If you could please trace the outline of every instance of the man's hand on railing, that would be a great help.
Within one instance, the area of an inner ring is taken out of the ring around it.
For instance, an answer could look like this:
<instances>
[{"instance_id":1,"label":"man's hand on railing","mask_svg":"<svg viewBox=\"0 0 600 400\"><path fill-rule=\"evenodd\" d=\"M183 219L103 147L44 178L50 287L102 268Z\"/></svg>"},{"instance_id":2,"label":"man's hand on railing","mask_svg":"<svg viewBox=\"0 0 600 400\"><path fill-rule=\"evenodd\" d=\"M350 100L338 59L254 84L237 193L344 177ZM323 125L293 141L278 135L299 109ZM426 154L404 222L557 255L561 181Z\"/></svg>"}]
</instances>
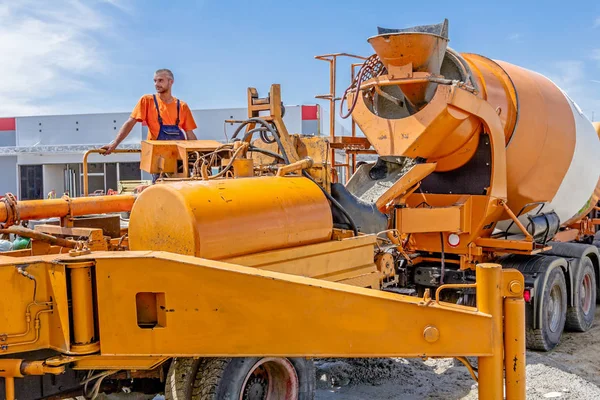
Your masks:
<instances>
[{"instance_id":1,"label":"man's hand on railing","mask_svg":"<svg viewBox=\"0 0 600 400\"><path fill-rule=\"evenodd\" d=\"M100 150L105 150L100 153L101 154L105 156L110 154L115 150L117 146L116 142L112 142L108 144L103 146L102 146Z\"/></svg>"}]
</instances>

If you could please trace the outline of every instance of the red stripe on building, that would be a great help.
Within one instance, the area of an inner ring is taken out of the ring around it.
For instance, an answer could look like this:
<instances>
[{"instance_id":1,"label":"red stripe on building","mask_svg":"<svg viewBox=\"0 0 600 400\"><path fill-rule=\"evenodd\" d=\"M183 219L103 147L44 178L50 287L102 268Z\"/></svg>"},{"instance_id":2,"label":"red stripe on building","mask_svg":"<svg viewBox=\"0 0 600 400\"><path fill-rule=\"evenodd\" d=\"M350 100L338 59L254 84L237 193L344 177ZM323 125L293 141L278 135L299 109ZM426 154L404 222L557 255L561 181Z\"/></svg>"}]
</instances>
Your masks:
<instances>
[{"instance_id":1,"label":"red stripe on building","mask_svg":"<svg viewBox=\"0 0 600 400\"><path fill-rule=\"evenodd\" d=\"M302 120L317 120L318 118L318 106L316 105L310 105L312 106L306 105L302 105Z\"/></svg>"},{"instance_id":2,"label":"red stripe on building","mask_svg":"<svg viewBox=\"0 0 600 400\"><path fill-rule=\"evenodd\" d=\"M0 118L0 131L12 131L16 130L16 119L14 118Z\"/></svg>"}]
</instances>

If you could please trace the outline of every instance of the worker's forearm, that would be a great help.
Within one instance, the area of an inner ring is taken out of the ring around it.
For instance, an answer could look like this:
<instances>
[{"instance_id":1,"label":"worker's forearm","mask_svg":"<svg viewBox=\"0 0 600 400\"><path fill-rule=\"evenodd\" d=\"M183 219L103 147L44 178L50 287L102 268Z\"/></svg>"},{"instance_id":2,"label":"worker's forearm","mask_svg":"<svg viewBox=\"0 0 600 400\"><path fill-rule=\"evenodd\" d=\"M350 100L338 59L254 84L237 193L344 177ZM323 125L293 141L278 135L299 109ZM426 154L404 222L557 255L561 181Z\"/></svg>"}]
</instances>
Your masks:
<instances>
[{"instance_id":1,"label":"worker's forearm","mask_svg":"<svg viewBox=\"0 0 600 400\"><path fill-rule=\"evenodd\" d=\"M197 138L193 130L189 130L191 131L186 131L187 139L190 140L197 140Z\"/></svg>"}]
</instances>

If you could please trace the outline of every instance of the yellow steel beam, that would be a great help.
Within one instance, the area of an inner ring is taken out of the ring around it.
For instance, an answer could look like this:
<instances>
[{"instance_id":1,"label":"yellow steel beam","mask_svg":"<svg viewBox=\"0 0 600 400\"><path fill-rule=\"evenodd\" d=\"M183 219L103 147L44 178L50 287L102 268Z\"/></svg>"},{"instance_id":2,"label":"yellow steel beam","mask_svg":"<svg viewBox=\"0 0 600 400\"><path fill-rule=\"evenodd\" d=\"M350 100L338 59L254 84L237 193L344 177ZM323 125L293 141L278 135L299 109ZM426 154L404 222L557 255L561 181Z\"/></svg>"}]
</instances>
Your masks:
<instances>
[{"instance_id":1,"label":"yellow steel beam","mask_svg":"<svg viewBox=\"0 0 600 400\"><path fill-rule=\"evenodd\" d=\"M496 239L492 238L478 238L475 242L476 245L486 248L493 249L497 249L514 250L532 252L535 248L535 243L529 241L519 240Z\"/></svg>"},{"instance_id":2,"label":"yellow steel beam","mask_svg":"<svg viewBox=\"0 0 600 400\"><path fill-rule=\"evenodd\" d=\"M54 307L48 318L35 325L41 328L40 339L12 347L16 343L9 338L4 354L52 347L66 355L73 353L74 343L64 345L63 338L74 338L69 331L70 321L66 317L68 283L65 269L74 263L81 265L93 260L100 352L90 357L63 358L77 363L77 368L149 368L173 356L211 357L216 356L293 356L382 357L389 356L422 357L479 356L479 395L481 399L502 398L503 370L506 374L506 392L509 399L524 399L525 375L523 276L515 270L502 270L499 265L478 265L476 286L478 309L440 302L427 296L423 299L221 262L160 252L104 252L82 257L49 256L23 258L28 262L27 273L34 275L41 285L36 297L31 292L20 294L25 284L31 284L9 258L0 258L0 281L12 282L1 295L0 305L11 299L11 313L0 315L0 330L11 333L25 328L22 320L28 303L51 299ZM61 366L62 361L48 360L47 365ZM7 372L9 390L15 373ZM2 319L2 315L11 315L8 321Z\"/></svg>"},{"instance_id":3,"label":"yellow steel beam","mask_svg":"<svg viewBox=\"0 0 600 400\"><path fill-rule=\"evenodd\" d=\"M477 312L474 308L428 304L417 298L251 268L187 256L158 252L133 258L121 258L118 254L96 259L97 302L101 349L102 355L191 356L254 356L258 355L367 357L374 356L488 356L492 354L492 320L488 314ZM137 312L148 304L136 304L138 293L151 293L157 295L156 325L139 328ZM434 341L426 332L438 331Z\"/></svg>"}]
</instances>

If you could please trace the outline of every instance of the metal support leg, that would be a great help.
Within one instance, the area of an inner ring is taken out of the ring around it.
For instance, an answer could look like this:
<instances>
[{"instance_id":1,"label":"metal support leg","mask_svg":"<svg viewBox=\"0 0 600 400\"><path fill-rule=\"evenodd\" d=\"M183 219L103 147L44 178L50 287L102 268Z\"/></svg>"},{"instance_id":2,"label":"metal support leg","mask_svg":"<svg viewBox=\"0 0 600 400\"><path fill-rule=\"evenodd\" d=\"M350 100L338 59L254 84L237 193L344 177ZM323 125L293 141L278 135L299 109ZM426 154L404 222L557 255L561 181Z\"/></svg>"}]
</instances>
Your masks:
<instances>
[{"instance_id":1,"label":"metal support leg","mask_svg":"<svg viewBox=\"0 0 600 400\"><path fill-rule=\"evenodd\" d=\"M525 353L526 349L525 328L525 301L521 298L506 298L504 301L505 338L504 336L505 352L505 362L506 396L506 400L524 400L526 397L526 391L525 378L526 370Z\"/></svg>"},{"instance_id":2,"label":"metal support leg","mask_svg":"<svg viewBox=\"0 0 600 400\"><path fill-rule=\"evenodd\" d=\"M94 312L94 307L92 290L92 268L94 265L94 261L83 261L85 262L69 263L65 264L70 271L71 283L72 310L73 330L71 352L82 354L89 354L99 350L99 343L95 337Z\"/></svg>"},{"instance_id":3,"label":"metal support leg","mask_svg":"<svg viewBox=\"0 0 600 400\"><path fill-rule=\"evenodd\" d=\"M6 400L15 400L15 398L14 377L5 377L5 394Z\"/></svg>"},{"instance_id":4,"label":"metal support leg","mask_svg":"<svg viewBox=\"0 0 600 400\"><path fill-rule=\"evenodd\" d=\"M490 399L491 400L503 399L503 338L502 307L503 303L502 298L502 270L500 265L496 264L479 264L476 270L477 294L477 306L480 311L492 316L492 334L493 355L485 357L478 357L479 376L478 384L479 390L479 398L482 400Z\"/></svg>"}]
</instances>

